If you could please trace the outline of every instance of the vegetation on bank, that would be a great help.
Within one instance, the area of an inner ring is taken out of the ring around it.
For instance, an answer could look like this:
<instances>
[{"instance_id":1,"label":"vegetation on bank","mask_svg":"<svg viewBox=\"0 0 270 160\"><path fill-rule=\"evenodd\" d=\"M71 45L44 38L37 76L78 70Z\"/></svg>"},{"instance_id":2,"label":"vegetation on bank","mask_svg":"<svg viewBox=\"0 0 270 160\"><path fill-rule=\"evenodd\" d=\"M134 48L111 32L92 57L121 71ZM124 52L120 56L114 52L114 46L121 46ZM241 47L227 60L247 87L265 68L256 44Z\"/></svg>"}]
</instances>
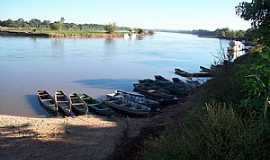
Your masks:
<instances>
[{"instance_id":1,"label":"vegetation on bank","mask_svg":"<svg viewBox=\"0 0 270 160\"><path fill-rule=\"evenodd\" d=\"M170 126L160 137L146 140L143 154L144 160L173 160L182 159L189 160L197 159L226 160L230 159L237 160L266 160L270 159L270 122L269 100L270 94L270 36L269 32L270 28L270 4L268 1L252 0L252 2L246 2L240 3L237 7L237 14L247 20L251 20L253 26L251 30L253 40L257 42L257 48L250 54L240 58L233 63L223 63L223 65L215 66L216 70L216 77L209 81L199 89L200 100L194 105L193 109L186 117L183 123L179 124L177 121L175 125Z\"/></svg>"},{"instance_id":2,"label":"vegetation on bank","mask_svg":"<svg viewBox=\"0 0 270 160\"><path fill-rule=\"evenodd\" d=\"M139 29L134 29L127 27L120 27L115 24L117 23L110 23L106 25L94 24L81 24L69 23L65 23L65 19L62 17L59 21L53 22L48 21L50 20L46 20L32 19L26 22L24 19L20 18L18 20L14 20L8 19L9 20L0 21L0 31L4 31L17 32L18 34L23 33L30 33L34 35L42 34L46 34L49 37L96 37L109 36L105 34L111 34L111 35L116 37L123 36L124 33L128 33L133 32L140 34L146 34L146 31L142 29L138 28ZM153 32L149 32L150 35Z\"/></svg>"},{"instance_id":3,"label":"vegetation on bank","mask_svg":"<svg viewBox=\"0 0 270 160\"><path fill-rule=\"evenodd\" d=\"M222 28L220 29L216 29L215 31L203 30L205 29L193 30L189 31L185 30L178 30L174 31L170 30L159 30L157 31L167 32L176 33L193 34L198 36L201 37L216 38L225 39L234 40L232 39L243 40L250 40L252 39L251 35L251 30L232 30L228 28Z\"/></svg>"},{"instance_id":4,"label":"vegetation on bank","mask_svg":"<svg viewBox=\"0 0 270 160\"><path fill-rule=\"evenodd\" d=\"M191 34L193 34L197 35L201 37L212 37L224 39L238 39L240 40L245 39L249 39L249 31L239 30L231 30L228 28L224 28L220 29L216 29L215 31L201 30L195 30L191 31Z\"/></svg>"},{"instance_id":5,"label":"vegetation on bank","mask_svg":"<svg viewBox=\"0 0 270 160\"><path fill-rule=\"evenodd\" d=\"M81 24L69 23L65 23L65 19L62 17L59 21L53 22L51 22L48 20L31 19L32 20L27 21L21 18L17 20L11 20L11 19L0 21L0 26L4 27L15 28L19 30L25 30L40 31L48 31L46 30L55 31L75 31L94 32L105 32L110 26L114 25L113 32L117 30L120 30L127 31L131 29L128 27L117 27L115 23L106 25L94 24Z\"/></svg>"}]
</instances>

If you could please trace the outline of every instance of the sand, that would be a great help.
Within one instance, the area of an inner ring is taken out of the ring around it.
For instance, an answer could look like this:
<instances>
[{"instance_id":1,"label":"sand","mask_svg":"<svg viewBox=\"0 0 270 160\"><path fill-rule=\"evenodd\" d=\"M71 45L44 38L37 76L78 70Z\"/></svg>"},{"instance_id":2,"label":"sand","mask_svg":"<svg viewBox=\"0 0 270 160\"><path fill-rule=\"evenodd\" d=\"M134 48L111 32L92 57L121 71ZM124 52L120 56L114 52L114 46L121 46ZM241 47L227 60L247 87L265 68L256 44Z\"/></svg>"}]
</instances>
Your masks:
<instances>
[{"instance_id":1,"label":"sand","mask_svg":"<svg viewBox=\"0 0 270 160\"><path fill-rule=\"evenodd\" d=\"M112 154L115 146L119 141L123 135L124 130L127 128L127 121L133 121L130 124L134 126L135 130L139 130L141 124L140 121L146 121L144 120L135 120L123 118L113 118L107 119L103 117L95 116L82 116L74 118L33 118L12 116L0 115L0 159L9 160L51 160L55 159L68 160L85 160L83 159L92 160L100 160L105 159Z\"/></svg>"},{"instance_id":2,"label":"sand","mask_svg":"<svg viewBox=\"0 0 270 160\"><path fill-rule=\"evenodd\" d=\"M52 160L56 159L63 160L94 160L117 159L119 152L125 152L128 154L124 154L124 159L128 159L127 155L132 151L125 151L125 145L122 145L124 141L135 139L141 135L141 130L147 128L148 128L149 132L157 133L165 129L164 128L177 119L182 118L182 114L187 107L180 104L164 108L158 115L146 118L127 118L119 117L107 118L100 116L91 115L72 118L35 118L1 115L0 116L0 160Z\"/></svg>"}]
</instances>

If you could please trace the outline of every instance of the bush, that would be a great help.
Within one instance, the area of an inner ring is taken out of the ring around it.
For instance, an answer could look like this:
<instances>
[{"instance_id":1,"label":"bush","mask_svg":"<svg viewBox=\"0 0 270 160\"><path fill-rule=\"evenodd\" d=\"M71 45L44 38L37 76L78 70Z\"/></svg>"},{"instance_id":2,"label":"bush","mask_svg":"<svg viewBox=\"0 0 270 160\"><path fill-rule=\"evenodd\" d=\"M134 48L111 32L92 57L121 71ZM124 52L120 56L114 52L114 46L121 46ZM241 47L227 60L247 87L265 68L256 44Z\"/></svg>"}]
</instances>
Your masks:
<instances>
[{"instance_id":1,"label":"bush","mask_svg":"<svg viewBox=\"0 0 270 160\"><path fill-rule=\"evenodd\" d=\"M241 92L242 98L240 99L241 105L241 107L247 107L247 108L261 112L263 111L264 107L263 107L265 102L270 95L270 52L265 52L263 53L258 53L254 55L252 55L252 61L249 63L241 67L238 72L238 77L240 77L240 82Z\"/></svg>"},{"instance_id":2,"label":"bush","mask_svg":"<svg viewBox=\"0 0 270 160\"><path fill-rule=\"evenodd\" d=\"M269 148L270 141L269 140L270 136L267 124L264 120L256 120L251 113L249 119L242 119L231 107L224 104L214 104L205 106L203 110L194 112L185 122L181 128L177 127L172 131L172 128L164 133L159 139L148 141L146 143L144 156L145 160L201 160L257 160L264 160L270 159Z\"/></svg>"}]
</instances>

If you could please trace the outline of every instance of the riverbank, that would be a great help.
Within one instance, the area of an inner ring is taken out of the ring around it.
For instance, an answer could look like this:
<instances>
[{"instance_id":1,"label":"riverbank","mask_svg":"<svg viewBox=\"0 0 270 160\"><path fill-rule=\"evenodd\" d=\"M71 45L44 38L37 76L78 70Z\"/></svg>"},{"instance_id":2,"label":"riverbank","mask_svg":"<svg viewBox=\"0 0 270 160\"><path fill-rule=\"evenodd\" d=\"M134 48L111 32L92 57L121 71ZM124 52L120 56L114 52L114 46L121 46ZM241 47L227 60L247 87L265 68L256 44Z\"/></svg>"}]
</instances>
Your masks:
<instances>
[{"instance_id":1,"label":"riverbank","mask_svg":"<svg viewBox=\"0 0 270 160\"><path fill-rule=\"evenodd\" d=\"M118 38L124 38L124 33L117 32L113 33L95 32L84 32L76 31L78 32L66 31L46 31L38 32L40 31L35 32L29 31L23 31L5 30L0 30L0 36L5 36L24 37L32 37L51 38L103 38L107 39Z\"/></svg>"},{"instance_id":2,"label":"riverbank","mask_svg":"<svg viewBox=\"0 0 270 160\"><path fill-rule=\"evenodd\" d=\"M131 145L130 143L136 144L133 140L137 139L145 129L142 128L148 128L145 132L154 133L152 132L158 133L158 128L161 132L169 123L173 119L182 117L175 117L176 113L183 113L186 108L178 104L178 105L169 106L163 109L160 114L147 118L128 118L120 117L106 118L99 116L92 115L86 116L81 116L74 118L33 118L14 116L0 115L0 158L8 160L23 159L31 160L38 159L44 160L51 159L61 159L65 160L84 159L93 159L97 160L110 159L130 159L121 153L125 153L132 148L126 144ZM152 127L153 131L149 131L149 125ZM128 148L123 148L124 145Z\"/></svg>"},{"instance_id":3,"label":"riverbank","mask_svg":"<svg viewBox=\"0 0 270 160\"><path fill-rule=\"evenodd\" d=\"M82 116L74 118L34 118L0 115L0 159L10 160L21 159L33 160L36 159L42 160L55 159L71 160L78 159L86 160L90 159L101 160L105 159L112 154L115 147L123 136L128 125L129 129L133 131L127 134L132 137L137 135L141 127L145 124L148 119L135 119L129 118L129 119L118 117L108 119L103 117L95 116Z\"/></svg>"},{"instance_id":4,"label":"riverbank","mask_svg":"<svg viewBox=\"0 0 270 160\"><path fill-rule=\"evenodd\" d=\"M253 73L253 69L263 62L262 69L259 70L269 71L269 59L266 59L264 54L269 54L269 52L264 53L250 54L241 57L232 63L222 65L215 73L215 77L199 87L193 95L184 105L178 106L185 110L181 111L175 111L172 116L171 120L166 120L165 125L161 128L152 129L153 124L145 128L133 142L122 148L127 148L131 147L132 149L122 153L121 158L116 158L113 160L123 160L125 156L129 155L131 160L144 160L185 159L199 159L202 157L206 159L269 159L269 135L270 130L269 117L269 113L268 109L270 101L266 102L264 98L250 99L249 95L247 96L248 91L252 90L254 86L248 86L252 81L246 77L251 73Z\"/></svg>"}]
</instances>

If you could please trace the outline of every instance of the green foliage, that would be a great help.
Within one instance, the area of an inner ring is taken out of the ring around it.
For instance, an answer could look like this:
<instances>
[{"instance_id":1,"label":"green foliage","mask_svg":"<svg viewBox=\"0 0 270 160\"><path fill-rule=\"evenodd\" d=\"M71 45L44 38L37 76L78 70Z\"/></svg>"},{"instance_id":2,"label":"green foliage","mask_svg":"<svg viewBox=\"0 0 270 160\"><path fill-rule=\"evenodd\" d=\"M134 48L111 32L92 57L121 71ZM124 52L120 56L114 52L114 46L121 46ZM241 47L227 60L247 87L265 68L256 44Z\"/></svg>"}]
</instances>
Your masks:
<instances>
[{"instance_id":1,"label":"green foliage","mask_svg":"<svg viewBox=\"0 0 270 160\"><path fill-rule=\"evenodd\" d=\"M207 105L201 110L195 112L190 115L188 119L186 119L182 127L180 128L176 126L167 130L160 138L152 140L146 142L144 157L145 160L195 160L264 160L270 159L269 150L270 137L269 130L269 123L261 119L255 119L250 113L250 117L246 119L241 118L231 107L223 104L213 104Z\"/></svg>"},{"instance_id":2,"label":"green foliage","mask_svg":"<svg viewBox=\"0 0 270 160\"><path fill-rule=\"evenodd\" d=\"M255 35L259 42L265 44L269 46L270 44L270 1L268 0L253 0L250 2L243 2L239 4L236 8L236 13L241 17L246 20L248 20L252 21L252 25L254 30L256 33Z\"/></svg>"},{"instance_id":3,"label":"green foliage","mask_svg":"<svg viewBox=\"0 0 270 160\"><path fill-rule=\"evenodd\" d=\"M215 32L216 36L220 38L233 39L247 39L246 34L245 36L246 32L242 30L239 30L235 31L228 29L230 28L222 28L224 29L219 29L215 30Z\"/></svg>"},{"instance_id":4,"label":"green foliage","mask_svg":"<svg viewBox=\"0 0 270 160\"><path fill-rule=\"evenodd\" d=\"M14 29L22 30L27 31L31 31L33 27L34 28L38 29L36 30L45 31L49 30L56 31L65 31L82 32L80 31L87 32L104 32L104 27L105 29L106 27L109 32L114 32L117 30L125 30L127 31L131 28L125 27L117 27L115 23L110 24L105 26L106 25L94 24L81 24L69 23L65 23L65 20L63 16L59 21L55 22L51 22L48 20L44 20L42 21L37 19L33 19L29 21L26 21L21 18L17 20L13 20L9 19L8 20L0 21L0 26L7 27Z\"/></svg>"},{"instance_id":5,"label":"green foliage","mask_svg":"<svg viewBox=\"0 0 270 160\"><path fill-rule=\"evenodd\" d=\"M139 34L142 34L146 31L142 30L144 29L139 28L135 29L135 32Z\"/></svg>"},{"instance_id":6,"label":"green foliage","mask_svg":"<svg viewBox=\"0 0 270 160\"><path fill-rule=\"evenodd\" d=\"M249 64L243 65L239 71L238 75L240 78L241 95L243 95L243 96L240 100L242 104L241 106L247 107L255 110L263 112L264 106L264 104L266 100L270 95L270 52L263 52L265 53L260 53L253 55L252 60Z\"/></svg>"},{"instance_id":7,"label":"green foliage","mask_svg":"<svg viewBox=\"0 0 270 160\"><path fill-rule=\"evenodd\" d=\"M30 26L32 26L36 28L39 28L40 27L42 22L38 19L31 19L29 22Z\"/></svg>"},{"instance_id":8,"label":"green foliage","mask_svg":"<svg viewBox=\"0 0 270 160\"><path fill-rule=\"evenodd\" d=\"M250 2L241 2L236 8L236 13L240 16L246 20L250 20L252 21L252 25L256 28L261 26L262 25L266 22L269 22L270 16L270 1L268 0L253 0Z\"/></svg>"},{"instance_id":9,"label":"green foliage","mask_svg":"<svg viewBox=\"0 0 270 160\"><path fill-rule=\"evenodd\" d=\"M219 66L215 73L215 77L207 82L202 89L203 101L206 102L216 101L219 102L224 102L228 104L234 104L236 108L234 108L236 111L241 112L256 111L258 115L262 115L264 110L264 105L266 100L269 96L270 86L270 51L265 51L262 53L254 53L240 58L236 60L234 64L227 64L223 66Z\"/></svg>"},{"instance_id":10,"label":"green foliage","mask_svg":"<svg viewBox=\"0 0 270 160\"><path fill-rule=\"evenodd\" d=\"M54 31L59 30L60 30L60 25L57 21L56 23L53 23L49 25L51 30L56 30Z\"/></svg>"},{"instance_id":11,"label":"green foliage","mask_svg":"<svg viewBox=\"0 0 270 160\"><path fill-rule=\"evenodd\" d=\"M116 23L111 23L109 24L104 26L104 30L108 33L114 33L115 32L117 28Z\"/></svg>"},{"instance_id":12,"label":"green foliage","mask_svg":"<svg viewBox=\"0 0 270 160\"><path fill-rule=\"evenodd\" d=\"M202 37L213 37L225 39L246 39L250 38L246 36L246 31L240 30L231 30L228 28L224 28L220 29L216 29L215 31L201 30L194 30L190 33L195 34Z\"/></svg>"}]
</instances>

